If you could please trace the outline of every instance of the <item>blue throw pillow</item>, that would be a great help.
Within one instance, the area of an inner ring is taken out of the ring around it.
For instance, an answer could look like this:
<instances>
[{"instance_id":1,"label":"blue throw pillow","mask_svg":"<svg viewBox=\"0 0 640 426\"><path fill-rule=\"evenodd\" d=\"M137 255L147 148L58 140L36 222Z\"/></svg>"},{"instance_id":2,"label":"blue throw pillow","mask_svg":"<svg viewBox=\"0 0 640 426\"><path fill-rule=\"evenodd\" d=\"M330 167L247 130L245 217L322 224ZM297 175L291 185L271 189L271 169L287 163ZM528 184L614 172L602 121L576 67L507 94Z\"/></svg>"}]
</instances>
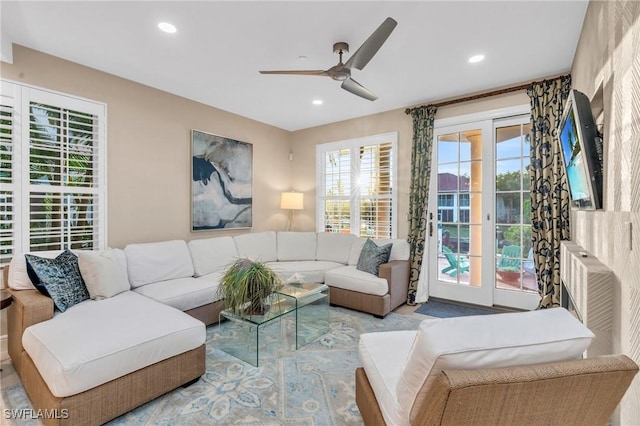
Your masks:
<instances>
[{"instance_id":1,"label":"blue throw pillow","mask_svg":"<svg viewBox=\"0 0 640 426\"><path fill-rule=\"evenodd\" d=\"M39 286L43 286L48 294L53 300L56 308L63 312L70 307L85 300L89 299L89 293L82 279L79 268L77 256L69 250L65 250L64 252L54 259L44 258L28 254L25 254L27 265L36 276ZM36 283L32 278L32 282Z\"/></svg>"},{"instance_id":2,"label":"blue throw pillow","mask_svg":"<svg viewBox=\"0 0 640 426\"><path fill-rule=\"evenodd\" d=\"M387 244L379 247L375 242L370 239L367 239L364 244L358 260L356 268L359 270L373 274L373 275L378 276L380 265L388 262L391 253L392 243Z\"/></svg>"}]
</instances>

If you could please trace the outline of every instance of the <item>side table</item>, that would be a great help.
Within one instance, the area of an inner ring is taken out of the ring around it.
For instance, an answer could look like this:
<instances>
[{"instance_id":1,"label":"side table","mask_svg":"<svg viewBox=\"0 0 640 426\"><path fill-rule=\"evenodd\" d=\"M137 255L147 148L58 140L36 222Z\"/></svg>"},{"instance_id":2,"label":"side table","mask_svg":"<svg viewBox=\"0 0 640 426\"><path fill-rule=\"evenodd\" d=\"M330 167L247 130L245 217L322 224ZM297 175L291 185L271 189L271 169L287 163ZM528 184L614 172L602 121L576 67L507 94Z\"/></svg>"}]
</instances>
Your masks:
<instances>
[{"instance_id":1,"label":"side table","mask_svg":"<svg viewBox=\"0 0 640 426\"><path fill-rule=\"evenodd\" d=\"M2 310L10 306L12 302L12 296L10 292L6 290L2 289L0 291L0 310Z\"/></svg>"}]
</instances>

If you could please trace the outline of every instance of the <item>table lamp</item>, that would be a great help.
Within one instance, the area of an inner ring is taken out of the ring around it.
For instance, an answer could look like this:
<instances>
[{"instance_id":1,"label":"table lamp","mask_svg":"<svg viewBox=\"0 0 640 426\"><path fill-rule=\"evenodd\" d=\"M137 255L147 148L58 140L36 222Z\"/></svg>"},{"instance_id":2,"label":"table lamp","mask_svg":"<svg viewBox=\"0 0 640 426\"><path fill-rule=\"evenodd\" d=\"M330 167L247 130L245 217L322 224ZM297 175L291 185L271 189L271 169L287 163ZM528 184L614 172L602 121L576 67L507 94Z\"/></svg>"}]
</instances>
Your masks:
<instances>
[{"instance_id":1,"label":"table lamp","mask_svg":"<svg viewBox=\"0 0 640 426\"><path fill-rule=\"evenodd\" d=\"M289 215L287 227L287 231L291 231L293 228L293 214L294 210L303 210L303 193L291 192L283 192L281 195L281 203L280 208L289 210Z\"/></svg>"}]
</instances>

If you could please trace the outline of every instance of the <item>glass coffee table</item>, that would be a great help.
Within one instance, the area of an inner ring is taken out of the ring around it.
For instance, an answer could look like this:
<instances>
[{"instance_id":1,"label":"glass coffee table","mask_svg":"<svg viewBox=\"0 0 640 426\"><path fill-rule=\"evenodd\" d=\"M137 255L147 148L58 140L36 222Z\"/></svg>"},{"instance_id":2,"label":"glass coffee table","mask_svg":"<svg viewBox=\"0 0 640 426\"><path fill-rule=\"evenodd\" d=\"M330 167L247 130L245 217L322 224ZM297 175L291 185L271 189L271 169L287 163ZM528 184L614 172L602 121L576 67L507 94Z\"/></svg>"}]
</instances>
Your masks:
<instances>
[{"instance_id":1,"label":"glass coffee table","mask_svg":"<svg viewBox=\"0 0 640 426\"><path fill-rule=\"evenodd\" d=\"M261 333L264 341L265 329L280 326L281 342L286 342L286 326L279 321L286 316L295 322L295 344L296 350L329 331L329 293L328 286L321 284L287 284L270 296L269 309L264 315L252 315L227 309L222 311L219 316L219 329L220 339L217 347L223 351L257 367L259 363L261 343L264 347L265 341L261 342Z\"/></svg>"},{"instance_id":2,"label":"glass coffee table","mask_svg":"<svg viewBox=\"0 0 640 426\"><path fill-rule=\"evenodd\" d=\"M259 363L260 339L262 331L269 326L277 326L277 320L296 310L296 298L275 293L269 299L269 310L263 315L248 314L227 309L220 312L219 317L219 333L221 337L218 348L223 351L257 367Z\"/></svg>"},{"instance_id":3,"label":"glass coffee table","mask_svg":"<svg viewBox=\"0 0 640 426\"><path fill-rule=\"evenodd\" d=\"M296 302L295 317L296 339L296 349L297 349L315 340L329 331L329 289L327 285L319 283L304 284L302 283L290 283L285 285L278 290L278 294L289 296L295 298Z\"/></svg>"}]
</instances>

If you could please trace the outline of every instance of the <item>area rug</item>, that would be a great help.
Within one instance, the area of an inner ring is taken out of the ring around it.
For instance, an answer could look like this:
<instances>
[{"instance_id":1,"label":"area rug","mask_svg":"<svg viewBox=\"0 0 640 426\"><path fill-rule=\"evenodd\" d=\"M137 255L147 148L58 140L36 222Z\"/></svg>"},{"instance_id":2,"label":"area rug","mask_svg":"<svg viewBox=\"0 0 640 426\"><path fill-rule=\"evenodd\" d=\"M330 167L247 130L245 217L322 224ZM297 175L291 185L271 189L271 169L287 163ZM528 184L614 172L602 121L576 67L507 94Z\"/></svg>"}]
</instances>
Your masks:
<instances>
[{"instance_id":1,"label":"area rug","mask_svg":"<svg viewBox=\"0 0 640 426\"><path fill-rule=\"evenodd\" d=\"M207 370L198 382L186 388L179 388L112 421L108 425L200 425L204 424L231 425L363 425L362 420L355 402L355 368L361 365L358 356L358 344L360 333L417 329L420 318L391 313L381 320L371 315L336 307L330 307L330 331L313 342L297 350L281 338L281 325L269 326L262 341L259 367L253 367L215 348L219 338L216 325L207 327ZM31 409L23 387L19 384L1 390L6 409ZM40 423L31 421L17 425Z\"/></svg>"},{"instance_id":2,"label":"area rug","mask_svg":"<svg viewBox=\"0 0 640 426\"><path fill-rule=\"evenodd\" d=\"M442 302L435 300L430 300L426 303L425 303L415 310L415 313L418 313L429 316L443 318L477 315L504 313L506 311L496 309L480 307L475 307L451 303Z\"/></svg>"}]
</instances>

